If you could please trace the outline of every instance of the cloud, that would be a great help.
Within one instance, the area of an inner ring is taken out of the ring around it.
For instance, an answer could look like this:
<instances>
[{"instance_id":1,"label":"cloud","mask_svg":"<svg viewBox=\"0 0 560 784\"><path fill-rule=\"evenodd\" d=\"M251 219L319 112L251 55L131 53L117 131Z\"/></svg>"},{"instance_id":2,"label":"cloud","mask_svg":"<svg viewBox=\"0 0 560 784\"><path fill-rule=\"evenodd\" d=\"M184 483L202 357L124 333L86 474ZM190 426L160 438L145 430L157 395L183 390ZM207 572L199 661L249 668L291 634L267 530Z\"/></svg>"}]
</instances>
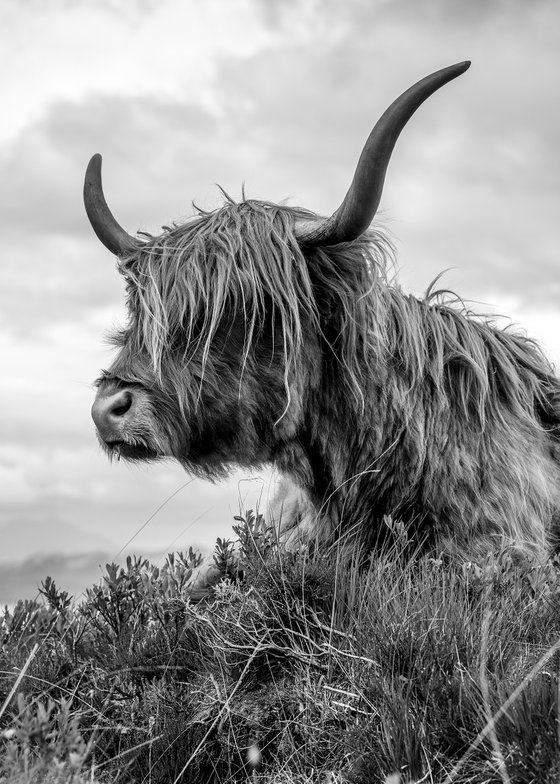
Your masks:
<instances>
[{"instance_id":1,"label":"cloud","mask_svg":"<svg viewBox=\"0 0 560 784\"><path fill-rule=\"evenodd\" d=\"M0 195L0 214L8 237L56 236L58 241L76 237L91 239L93 235L84 211L82 197L83 180L87 163L94 151L104 155L103 178L107 197L122 223L134 234L138 228L158 230L161 222L192 213L191 199L202 191L212 190L214 202L218 200L218 191L214 184L217 179L228 178L233 169L242 170L243 160L252 158L249 143L244 144L234 115L231 122L224 124L207 111L178 102L130 97L126 100L104 97L92 99L81 104L56 104L41 122L30 126L5 150L0 160L0 175L3 185Z\"/></svg>"},{"instance_id":2,"label":"cloud","mask_svg":"<svg viewBox=\"0 0 560 784\"><path fill-rule=\"evenodd\" d=\"M234 0L226 5L218 0L199 3L194 0L167 0L161 3L132 2L72 3L51 0L45 3L13 4L3 19L3 43L0 65L11 78L4 81L0 90L2 105L10 104L11 112L3 121L3 138L9 138L61 100L78 102L89 94L120 95L182 96L183 100L212 104L212 80L221 52L225 49L230 56L242 57L252 53L269 42L270 36L250 0Z\"/></svg>"}]
</instances>

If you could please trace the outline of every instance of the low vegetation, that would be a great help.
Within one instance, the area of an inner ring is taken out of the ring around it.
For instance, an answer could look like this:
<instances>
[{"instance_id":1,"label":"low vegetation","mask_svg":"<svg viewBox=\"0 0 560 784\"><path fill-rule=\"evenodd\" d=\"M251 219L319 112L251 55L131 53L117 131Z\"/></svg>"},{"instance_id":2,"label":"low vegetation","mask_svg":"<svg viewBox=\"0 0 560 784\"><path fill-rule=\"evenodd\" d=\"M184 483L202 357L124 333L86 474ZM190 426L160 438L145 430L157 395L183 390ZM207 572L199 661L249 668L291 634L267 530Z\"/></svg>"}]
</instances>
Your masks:
<instances>
[{"instance_id":1,"label":"low vegetation","mask_svg":"<svg viewBox=\"0 0 560 784\"><path fill-rule=\"evenodd\" d=\"M161 569L142 559L128 559L125 566L108 564L104 578L78 604L48 577L42 584L40 601L20 601L13 611L5 613L1 624L0 781L30 784L140 783L155 784L256 781L283 784L405 782L514 782L550 784L560 781L559 669L560 581L557 563L539 567L515 564L506 556L463 566L410 555L405 533L389 521L397 542L375 557L341 564L334 554L283 554L262 518L249 513L236 521L242 566L234 566L231 543L218 540L215 557L225 576L208 599L195 605L187 597L186 583L199 559L193 552L170 555Z\"/></svg>"}]
</instances>

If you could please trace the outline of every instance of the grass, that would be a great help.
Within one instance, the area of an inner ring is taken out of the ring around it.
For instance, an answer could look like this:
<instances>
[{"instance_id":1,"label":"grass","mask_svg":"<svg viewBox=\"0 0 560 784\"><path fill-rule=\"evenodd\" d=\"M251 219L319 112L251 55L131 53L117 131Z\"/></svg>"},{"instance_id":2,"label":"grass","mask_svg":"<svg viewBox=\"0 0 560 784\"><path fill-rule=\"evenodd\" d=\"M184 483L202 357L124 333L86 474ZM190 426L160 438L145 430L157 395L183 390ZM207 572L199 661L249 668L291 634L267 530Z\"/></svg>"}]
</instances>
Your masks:
<instances>
[{"instance_id":1,"label":"grass","mask_svg":"<svg viewBox=\"0 0 560 784\"><path fill-rule=\"evenodd\" d=\"M249 513L236 521L245 579L233 565L230 543L219 541L215 558L225 576L208 601L193 605L187 598L187 582L198 559L194 553L170 555L161 570L142 559L127 559L125 566L109 565L102 583L92 587L79 605L48 578L43 582L41 602L22 601L4 616L0 633L0 705L0 782L66 784L130 782L156 784L254 781L279 784L403 782L509 782L551 784L560 781L560 727L558 719L560 644L560 578L556 562L537 568L515 564L506 556L461 566L431 558L409 557L405 533L401 531L396 545L375 557L343 564L328 555L282 553L262 520Z\"/></svg>"}]
</instances>

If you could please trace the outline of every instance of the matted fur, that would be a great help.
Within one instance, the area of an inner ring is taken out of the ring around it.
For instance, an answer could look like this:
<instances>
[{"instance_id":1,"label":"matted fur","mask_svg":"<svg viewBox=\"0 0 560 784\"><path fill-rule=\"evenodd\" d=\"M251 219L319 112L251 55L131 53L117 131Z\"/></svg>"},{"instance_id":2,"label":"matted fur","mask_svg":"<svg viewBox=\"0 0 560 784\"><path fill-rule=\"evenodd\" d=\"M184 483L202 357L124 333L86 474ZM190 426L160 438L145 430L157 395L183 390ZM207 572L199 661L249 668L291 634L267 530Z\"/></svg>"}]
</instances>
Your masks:
<instances>
[{"instance_id":1,"label":"matted fur","mask_svg":"<svg viewBox=\"0 0 560 784\"><path fill-rule=\"evenodd\" d=\"M122 348L114 364L99 382L104 391L125 386L135 391L135 405L122 440L146 448L144 453L129 452L130 459L172 456L193 472L213 478L235 465L255 466L271 461L305 491L315 511L311 527L325 541L353 535L370 544L380 536L384 515L398 516L420 536L426 535L438 548L473 557L506 547L540 558L545 557L560 509L560 382L532 340L497 328L430 293L424 300L405 295L393 280L391 245L380 231L370 231L353 242L322 248L302 249L294 236L294 221L314 217L312 213L259 201L227 201L222 208L168 229L119 263L127 282L130 326L113 340Z\"/></svg>"}]
</instances>

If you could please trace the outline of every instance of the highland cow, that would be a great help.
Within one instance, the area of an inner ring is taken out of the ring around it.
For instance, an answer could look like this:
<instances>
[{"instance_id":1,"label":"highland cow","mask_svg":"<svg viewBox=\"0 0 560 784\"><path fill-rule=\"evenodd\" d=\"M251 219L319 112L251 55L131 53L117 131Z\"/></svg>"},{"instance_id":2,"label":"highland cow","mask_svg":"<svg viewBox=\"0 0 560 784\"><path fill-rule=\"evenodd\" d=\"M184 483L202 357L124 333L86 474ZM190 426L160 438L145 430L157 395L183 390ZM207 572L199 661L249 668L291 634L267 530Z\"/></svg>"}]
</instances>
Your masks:
<instances>
[{"instance_id":1,"label":"highland cow","mask_svg":"<svg viewBox=\"0 0 560 784\"><path fill-rule=\"evenodd\" d=\"M129 322L112 340L120 350L113 364L99 379L92 413L105 451L134 462L174 458L191 473L213 479L226 475L232 466L255 467L271 463L301 489L313 511L306 521L320 540L372 544L381 538L387 516L401 520L415 540L425 539L432 547L470 559L509 548L522 555L543 560L550 551L560 508L560 381L532 340L500 329L431 294L422 299L404 294L391 278L392 247L379 228L369 228L378 206L388 162L401 130L424 99L469 68L467 61L427 76L400 96L383 115L368 138L347 196L331 218L321 218L309 211L256 200L227 201L216 211L204 212L155 236L130 237L115 220L103 198L100 155L93 156L86 173L84 196L89 219L99 239L116 257L127 287ZM297 519L297 508L286 515Z\"/></svg>"}]
</instances>

